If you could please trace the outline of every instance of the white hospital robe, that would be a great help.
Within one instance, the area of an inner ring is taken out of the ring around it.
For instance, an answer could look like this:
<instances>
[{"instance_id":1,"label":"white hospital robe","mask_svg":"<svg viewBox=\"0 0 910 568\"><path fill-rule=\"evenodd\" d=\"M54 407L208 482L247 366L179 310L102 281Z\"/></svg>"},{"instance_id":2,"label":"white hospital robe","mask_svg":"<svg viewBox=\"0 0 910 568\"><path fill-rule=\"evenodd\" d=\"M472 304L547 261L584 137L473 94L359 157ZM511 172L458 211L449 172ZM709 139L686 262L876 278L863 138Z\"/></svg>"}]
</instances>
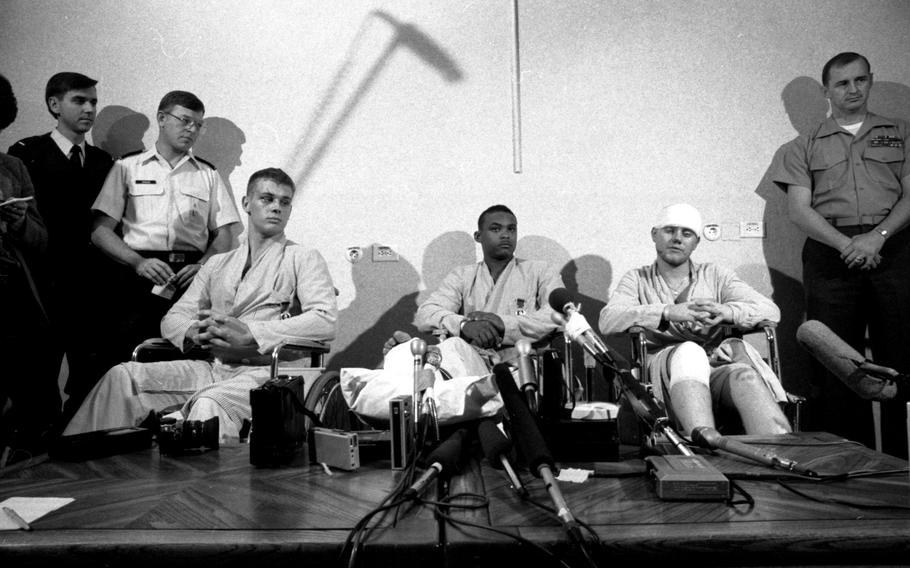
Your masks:
<instances>
[{"instance_id":1,"label":"white hospital robe","mask_svg":"<svg viewBox=\"0 0 910 568\"><path fill-rule=\"evenodd\" d=\"M298 245L282 237L266 244L244 275L243 271L249 252L248 243L243 239L238 248L212 257L200 270L186 292L161 320L161 335L183 351L193 346L184 338L200 309L210 309L215 313L235 317L247 325L258 345L258 349L240 353L214 350L215 362L183 361L120 364L108 371L88 396L65 430L64 435L136 425L152 411L183 403L187 419L204 419L216 415L220 418L222 436L236 435L243 419L250 417L249 390L262 385L269 377L268 359L272 349L284 340L332 341L336 332L337 310L334 287L326 263L318 251Z\"/></svg>"}]
</instances>

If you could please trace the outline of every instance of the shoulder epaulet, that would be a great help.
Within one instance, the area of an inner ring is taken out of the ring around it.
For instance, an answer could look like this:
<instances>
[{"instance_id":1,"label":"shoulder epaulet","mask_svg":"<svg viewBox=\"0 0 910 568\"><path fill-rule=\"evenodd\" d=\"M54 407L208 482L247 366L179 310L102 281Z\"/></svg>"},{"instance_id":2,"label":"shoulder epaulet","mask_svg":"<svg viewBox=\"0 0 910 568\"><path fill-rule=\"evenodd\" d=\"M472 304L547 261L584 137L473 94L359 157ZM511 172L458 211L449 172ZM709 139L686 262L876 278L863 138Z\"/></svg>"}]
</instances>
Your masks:
<instances>
[{"instance_id":1,"label":"shoulder epaulet","mask_svg":"<svg viewBox=\"0 0 910 568\"><path fill-rule=\"evenodd\" d=\"M145 151L144 147L141 149L137 150L126 153L120 156L118 159L126 158L132 156L137 155Z\"/></svg>"},{"instance_id":2,"label":"shoulder epaulet","mask_svg":"<svg viewBox=\"0 0 910 568\"><path fill-rule=\"evenodd\" d=\"M212 163L211 162L200 157L194 155L194 158L198 161L209 166L210 167L214 170L217 170L216 166Z\"/></svg>"},{"instance_id":3,"label":"shoulder epaulet","mask_svg":"<svg viewBox=\"0 0 910 568\"><path fill-rule=\"evenodd\" d=\"M13 146L23 147L27 147L37 142L43 138L43 135L37 135L24 138L15 143Z\"/></svg>"}]
</instances>

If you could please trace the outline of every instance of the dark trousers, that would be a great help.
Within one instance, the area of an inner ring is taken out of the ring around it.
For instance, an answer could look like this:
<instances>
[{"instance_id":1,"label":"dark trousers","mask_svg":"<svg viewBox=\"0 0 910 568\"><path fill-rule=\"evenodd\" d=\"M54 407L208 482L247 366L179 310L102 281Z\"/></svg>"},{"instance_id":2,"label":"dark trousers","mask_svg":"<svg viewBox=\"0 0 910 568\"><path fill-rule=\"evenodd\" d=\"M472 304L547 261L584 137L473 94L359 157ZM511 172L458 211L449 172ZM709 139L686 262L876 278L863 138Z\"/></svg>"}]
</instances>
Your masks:
<instances>
[{"instance_id":1,"label":"dark trousers","mask_svg":"<svg viewBox=\"0 0 910 568\"><path fill-rule=\"evenodd\" d=\"M96 342L87 353L91 360L85 365L94 372L74 374L67 384L66 391L69 397L64 413L66 421L75 413L87 395L107 370L116 365L131 359L134 348L144 340L161 336L160 321L184 290L178 290L170 300L152 293L153 282L137 275L131 267L107 260L100 270L102 276L101 297L96 310L98 332ZM182 261L169 261L167 253L140 253L148 257L154 256L167 262L175 274L188 264L198 262L202 252L183 253Z\"/></svg>"},{"instance_id":2,"label":"dark trousers","mask_svg":"<svg viewBox=\"0 0 910 568\"><path fill-rule=\"evenodd\" d=\"M3 323L0 327L0 360L3 366L0 372L0 409L9 408L3 413L0 427L1 445L10 444L18 448L40 451L60 414L61 399L58 386L59 363L47 356L46 346L52 345L50 326L23 273L15 274L0 274L0 297L4 298Z\"/></svg>"},{"instance_id":3,"label":"dark trousers","mask_svg":"<svg viewBox=\"0 0 910 568\"><path fill-rule=\"evenodd\" d=\"M860 353L865 355L867 326L872 359L875 363L893 368L903 373L910 372L910 231L904 230L887 239L881 251L882 261L877 268L867 271L847 268L837 250L808 238L802 253L804 279L807 301L807 319L819 320ZM820 407L820 426L824 430L873 447L875 441L871 402L862 399L817 363L813 375L816 385L821 386ZM908 455L905 399L881 402L882 451L905 459ZM869 231L871 226L838 227L843 234L851 237Z\"/></svg>"}]
</instances>

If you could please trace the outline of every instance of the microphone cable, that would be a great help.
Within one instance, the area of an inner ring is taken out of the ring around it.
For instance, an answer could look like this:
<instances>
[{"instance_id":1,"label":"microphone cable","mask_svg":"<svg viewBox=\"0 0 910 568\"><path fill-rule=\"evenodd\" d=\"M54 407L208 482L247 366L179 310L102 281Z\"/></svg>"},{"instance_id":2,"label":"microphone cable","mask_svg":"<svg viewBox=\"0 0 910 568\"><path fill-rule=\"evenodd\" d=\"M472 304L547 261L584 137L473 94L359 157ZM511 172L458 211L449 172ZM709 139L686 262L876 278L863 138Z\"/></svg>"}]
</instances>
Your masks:
<instances>
[{"instance_id":1,"label":"microphone cable","mask_svg":"<svg viewBox=\"0 0 910 568\"><path fill-rule=\"evenodd\" d=\"M395 511L392 521L392 527L397 525L402 506L415 500L403 496L407 488L413 483L416 472L418 457L418 449L423 445L423 436L418 433L417 442L411 445L410 451L405 461L408 465L400 479L390 492L377 506L362 517L349 532L339 554L339 564L343 564L343 557L350 546L350 554L347 564L349 568L356 566L357 556L374 528L385 518L385 514L394 509ZM384 514L375 525L369 526L370 519L380 514ZM426 421L424 421L424 436L426 432Z\"/></svg>"},{"instance_id":2,"label":"microphone cable","mask_svg":"<svg viewBox=\"0 0 910 568\"><path fill-rule=\"evenodd\" d=\"M460 525L487 531L510 538L521 544L537 550L544 554L552 560L556 566L563 568L574 568L545 547L515 533L509 531L463 519L458 519L442 511L437 506L437 515L449 525L456 527ZM440 504L449 507L453 506L448 500L459 496L457 495L452 495L443 500ZM489 507L488 503L483 506Z\"/></svg>"}]
</instances>

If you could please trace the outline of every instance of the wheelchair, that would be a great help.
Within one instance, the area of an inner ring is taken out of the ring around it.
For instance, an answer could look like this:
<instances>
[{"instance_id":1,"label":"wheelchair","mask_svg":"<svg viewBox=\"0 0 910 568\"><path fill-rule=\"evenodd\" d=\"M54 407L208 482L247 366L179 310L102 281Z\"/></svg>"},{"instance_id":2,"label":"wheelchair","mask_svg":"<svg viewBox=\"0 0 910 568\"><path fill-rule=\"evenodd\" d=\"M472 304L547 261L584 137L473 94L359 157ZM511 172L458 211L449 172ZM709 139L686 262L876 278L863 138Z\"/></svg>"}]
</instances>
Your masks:
<instances>
[{"instance_id":1,"label":"wheelchair","mask_svg":"<svg viewBox=\"0 0 910 568\"><path fill-rule=\"evenodd\" d=\"M321 342L298 340L294 342L286 341L276 346L268 356L254 355L247 362L269 364L271 380L302 375L305 384L303 405L318 419L319 423L307 416L307 428L318 426L346 430L370 429L367 425L349 409L341 393L338 371L325 371L325 359L330 350L329 345ZM211 353L197 346L184 353L162 338L150 338L138 345L133 351L131 360L137 362L167 361L181 359L211 360Z\"/></svg>"},{"instance_id":2,"label":"wheelchair","mask_svg":"<svg viewBox=\"0 0 910 568\"><path fill-rule=\"evenodd\" d=\"M725 332L722 339L735 338L743 339L752 343L764 343L764 348L758 347L762 357L778 378L782 380L776 324L769 321L761 321L751 328L744 330L739 330L729 326L724 326ZM646 330L640 326L633 326L626 331L629 337L632 357L631 361L633 372L641 383L645 385L647 391L651 392L653 387L647 364L648 352ZM628 415L632 412L625 400L621 400L621 409L620 426L620 435L623 443L638 444L645 434L633 426L634 417ZM779 403L794 432L800 432L802 408L805 402L805 397L786 392L787 400Z\"/></svg>"}]
</instances>

